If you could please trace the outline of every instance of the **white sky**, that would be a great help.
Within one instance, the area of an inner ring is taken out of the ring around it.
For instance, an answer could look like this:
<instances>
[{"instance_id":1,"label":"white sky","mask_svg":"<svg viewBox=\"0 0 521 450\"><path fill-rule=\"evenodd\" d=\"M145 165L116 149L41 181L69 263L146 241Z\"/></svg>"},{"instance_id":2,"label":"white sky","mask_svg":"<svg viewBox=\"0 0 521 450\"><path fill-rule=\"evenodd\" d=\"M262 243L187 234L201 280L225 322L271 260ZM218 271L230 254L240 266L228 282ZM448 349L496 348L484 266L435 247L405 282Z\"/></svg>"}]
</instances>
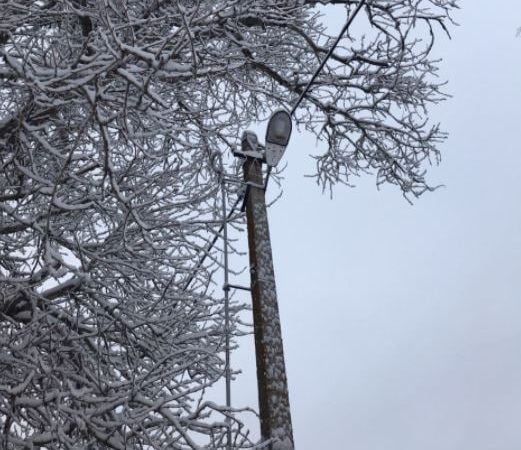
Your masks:
<instances>
[{"instance_id":1,"label":"white sky","mask_svg":"<svg viewBox=\"0 0 521 450\"><path fill-rule=\"evenodd\" d=\"M453 31L453 40L441 39L438 43L439 54L444 57L441 76L449 80L448 91L455 96L434 112L451 136L443 148L443 164L429 173L433 184L443 183L447 187L426 195L411 207L394 187L378 192L371 177L360 179L355 189L339 187L331 201L305 174L311 172L311 160L305 156L315 151L315 141L305 135L294 135L284 160L288 161L283 197L269 212L297 450L519 450L521 446L521 180L519 176L521 167L521 38L514 37L521 24L521 1L464 0L456 17L461 26ZM256 404L253 345L246 341L233 357L234 366L245 370L234 386L234 404ZM328 20L332 30L341 28L345 17L333 13Z\"/></svg>"}]
</instances>

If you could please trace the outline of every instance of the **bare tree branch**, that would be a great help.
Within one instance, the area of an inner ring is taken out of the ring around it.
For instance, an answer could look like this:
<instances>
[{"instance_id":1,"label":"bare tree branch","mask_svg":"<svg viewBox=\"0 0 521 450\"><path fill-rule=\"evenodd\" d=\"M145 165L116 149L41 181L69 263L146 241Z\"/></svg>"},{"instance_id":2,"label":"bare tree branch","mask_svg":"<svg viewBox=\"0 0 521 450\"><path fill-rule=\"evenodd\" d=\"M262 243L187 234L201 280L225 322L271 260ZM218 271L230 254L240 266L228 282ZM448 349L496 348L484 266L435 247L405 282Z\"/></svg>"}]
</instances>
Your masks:
<instances>
[{"instance_id":1,"label":"bare tree branch","mask_svg":"<svg viewBox=\"0 0 521 450\"><path fill-rule=\"evenodd\" d=\"M227 156L248 124L266 117L275 107L291 108L333 42L317 14L316 5L344 5L347 19L360 1L262 0L73 0L28 2L7 0L0 5L0 372L0 448L93 449L216 449L225 447L227 409L204 400L206 391L224 376L224 335L223 304L212 283L221 262L217 246L204 259L200 257L219 230L218 176L209 158L217 150ZM324 187L347 183L360 173L374 173L378 184L391 183L410 199L431 188L425 178L426 168L439 159L438 146L446 134L428 120L428 106L445 99L431 52L436 34L447 32L457 0L369 0L356 19L356 30L364 29L364 37L352 31L343 39L307 93L294 120L315 133L326 144L316 156L316 180ZM232 422L235 449L256 445L235 415ZM237 197L237 187L229 186L229 197ZM241 333L235 320L233 334Z\"/></svg>"}]
</instances>

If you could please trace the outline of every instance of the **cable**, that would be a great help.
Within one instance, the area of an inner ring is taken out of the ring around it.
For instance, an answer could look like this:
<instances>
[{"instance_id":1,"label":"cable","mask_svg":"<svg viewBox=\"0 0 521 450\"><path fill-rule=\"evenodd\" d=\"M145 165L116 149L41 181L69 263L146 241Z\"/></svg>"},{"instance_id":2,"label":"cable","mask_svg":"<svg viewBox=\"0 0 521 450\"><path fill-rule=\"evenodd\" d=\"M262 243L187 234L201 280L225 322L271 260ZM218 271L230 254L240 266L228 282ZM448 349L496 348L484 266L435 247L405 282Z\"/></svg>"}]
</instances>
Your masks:
<instances>
[{"instance_id":1,"label":"cable","mask_svg":"<svg viewBox=\"0 0 521 450\"><path fill-rule=\"evenodd\" d=\"M183 287L183 291L186 291L195 277L198 270L202 265L206 259L210 251L216 243L220 236L223 229L223 225L221 225L215 236L208 246L205 248L204 253L194 268L191 270L192 274ZM239 204L242 199L242 195L239 195L232 207L226 218L227 223L231 217L236 210Z\"/></svg>"},{"instance_id":2,"label":"cable","mask_svg":"<svg viewBox=\"0 0 521 450\"><path fill-rule=\"evenodd\" d=\"M342 29L336 40L328 52L326 56L317 69L313 75L291 110L290 114L292 117L297 109L312 85L316 78L322 70L335 49L346 32L366 2L366 0L362 0L358 5L354 12L350 17Z\"/></svg>"},{"instance_id":3,"label":"cable","mask_svg":"<svg viewBox=\"0 0 521 450\"><path fill-rule=\"evenodd\" d=\"M266 177L266 180L264 184L264 192L266 192L272 169L272 167L270 166L268 166Z\"/></svg>"}]
</instances>

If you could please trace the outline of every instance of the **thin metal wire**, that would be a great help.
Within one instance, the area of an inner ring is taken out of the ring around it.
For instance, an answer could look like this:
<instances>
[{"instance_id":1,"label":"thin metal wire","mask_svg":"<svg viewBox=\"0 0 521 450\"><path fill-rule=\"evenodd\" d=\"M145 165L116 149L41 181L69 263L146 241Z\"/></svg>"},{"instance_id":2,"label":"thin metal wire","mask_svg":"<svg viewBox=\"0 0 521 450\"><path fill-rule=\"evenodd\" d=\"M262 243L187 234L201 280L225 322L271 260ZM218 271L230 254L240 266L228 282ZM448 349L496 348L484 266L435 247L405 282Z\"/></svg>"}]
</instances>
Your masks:
<instances>
[{"instance_id":1,"label":"thin metal wire","mask_svg":"<svg viewBox=\"0 0 521 450\"><path fill-rule=\"evenodd\" d=\"M265 192L266 192L268 185L272 169L271 165L270 167L269 165L267 171L266 176L266 180L263 188Z\"/></svg>"},{"instance_id":2,"label":"thin metal wire","mask_svg":"<svg viewBox=\"0 0 521 450\"><path fill-rule=\"evenodd\" d=\"M223 286L224 296L224 306L225 322L224 326L225 332L225 384L226 406L228 410L228 414L225 420L227 427L227 437L226 450L232 450L232 440L231 419L230 415L231 407L231 370L230 339L230 320L229 291L231 287L236 288L243 288L241 287L229 284L229 263L228 240L228 222L234 214L242 199L243 195L238 195L230 211L227 214L226 193L225 183L228 181L225 176L224 167L221 155L215 155L219 160L219 165L218 170L221 195L222 224L212 240L205 249L203 254L194 268L189 278L185 284L183 290L186 291L195 277L198 270L203 264L211 250L215 245L222 233L223 242L224 272L224 282Z\"/></svg>"},{"instance_id":3,"label":"thin metal wire","mask_svg":"<svg viewBox=\"0 0 521 450\"><path fill-rule=\"evenodd\" d=\"M316 78L323 69L328 60L339 43L343 36L350 26L366 2L366 0L362 0L358 5L353 14L349 18L332 46L328 52L326 56L317 69L313 75L297 100L295 104L291 110L290 114L292 117L297 109L312 85Z\"/></svg>"},{"instance_id":4,"label":"thin metal wire","mask_svg":"<svg viewBox=\"0 0 521 450\"><path fill-rule=\"evenodd\" d=\"M228 414L225 419L227 426L227 450L231 450L232 441L231 422L230 412L231 410L231 378L230 355L230 319L229 296L229 269L228 246L228 216L226 210L226 192L224 168L221 155L219 156L221 193L222 201L222 217L223 243L224 271L224 282L223 286L224 296L225 326L225 367L226 401L226 406L228 410Z\"/></svg>"},{"instance_id":5,"label":"thin metal wire","mask_svg":"<svg viewBox=\"0 0 521 450\"><path fill-rule=\"evenodd\" d=\"M300 104L309 90L316 78L323 69L328 60L339 43L341 39L348 29L366 2L366 0L362 0L358 5L353 14L349 18L324 59L321 63L300 95L290 112L290 115L293 116L295 112L298 108ZM266 192L270 178L272 167L268 167L264 189Z\"/></svg>"},{"instance_id":6,"label":"thin metal wire","mask_svg":"<svg viewBox=\"0 0 521 450\"><path fill-rule=\"evenodd\" d=\"M192 272L189 278L183 287L183 291L186 291L195 277L198 271L206 259L210 251L215 245L220 236L223 231L223 224L222 224L212 240L204 250L203 254L196 265L191 271ZM227 222L231 219L237 208L242 199L242 195L239 195L233 205L227 216Z\"/></svg>"}]
</instances>

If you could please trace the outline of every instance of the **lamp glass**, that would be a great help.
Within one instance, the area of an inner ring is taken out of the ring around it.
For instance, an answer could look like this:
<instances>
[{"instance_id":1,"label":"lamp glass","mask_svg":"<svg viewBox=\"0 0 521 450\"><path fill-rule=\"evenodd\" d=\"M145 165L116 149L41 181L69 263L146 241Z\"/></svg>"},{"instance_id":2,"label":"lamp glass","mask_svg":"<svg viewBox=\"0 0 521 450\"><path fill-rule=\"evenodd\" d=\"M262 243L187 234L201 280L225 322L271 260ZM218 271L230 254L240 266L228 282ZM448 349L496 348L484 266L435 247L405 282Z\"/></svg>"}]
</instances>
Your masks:
<instances>
[{"instance_id":1,"label":"lamp glass","mask_svg":"<svg viewBox=\"0 0 521 450\"><path fill-rule=\"evenodd\" d=\"M292 125L291 118L288 112L284 110L279 110L272 115L268 124L266 136L266 142L284 146L288 144L292 129Z\"/></svg>"}]
</instances>

